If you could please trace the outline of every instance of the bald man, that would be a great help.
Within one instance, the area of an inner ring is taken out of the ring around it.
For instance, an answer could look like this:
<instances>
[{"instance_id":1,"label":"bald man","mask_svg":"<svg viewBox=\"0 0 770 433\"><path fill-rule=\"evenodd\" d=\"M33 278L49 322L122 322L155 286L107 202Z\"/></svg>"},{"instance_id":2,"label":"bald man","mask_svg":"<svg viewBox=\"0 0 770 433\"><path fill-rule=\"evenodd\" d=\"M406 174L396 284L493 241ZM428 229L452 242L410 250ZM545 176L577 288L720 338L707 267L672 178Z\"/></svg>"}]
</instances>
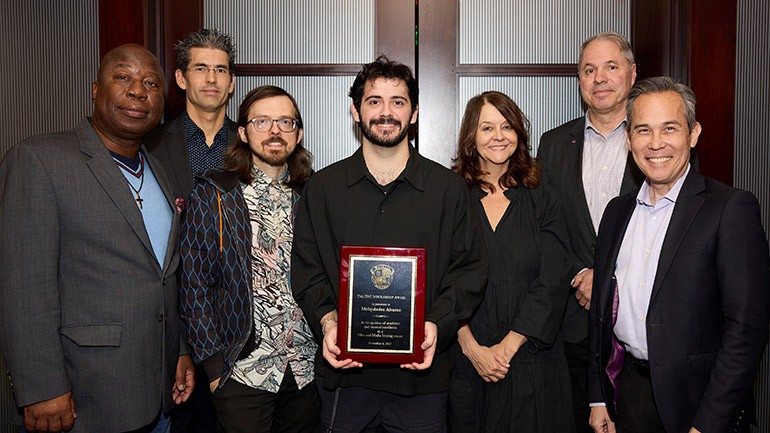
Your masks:
<instances>
[{"instance_id":1,"label":"bald man","mask_svg":"<svg viewBox=\"0 0 770 433\"><path fill-rule=\"evenodd\" d=\"M176 284L179 215L169 181L159 164L143 150L142 138L160 122L164 103L164 77L157 58L140 45L127 44L110 51L102 60L96 81L92 85L93 115L81 121L73 130L29 138L10 149L0 165L0 282L0 348L10 370L17 415L11 422L22 423L29 433L68 430L75 432L163 432L169 430L166 414L173 404L186 400L193 386L192 361L181 347Z\"/></svg>"}]
</instances>

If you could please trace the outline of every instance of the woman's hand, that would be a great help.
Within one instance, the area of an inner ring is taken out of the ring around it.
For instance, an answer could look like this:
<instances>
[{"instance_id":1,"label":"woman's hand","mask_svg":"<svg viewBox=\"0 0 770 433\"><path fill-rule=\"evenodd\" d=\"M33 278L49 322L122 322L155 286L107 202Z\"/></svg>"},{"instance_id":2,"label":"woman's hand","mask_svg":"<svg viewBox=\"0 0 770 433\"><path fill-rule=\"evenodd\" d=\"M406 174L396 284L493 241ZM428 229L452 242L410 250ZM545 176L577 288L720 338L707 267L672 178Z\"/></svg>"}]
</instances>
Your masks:
<instances>
[{"instance_id":1,"label":"woman's hand","mask_svg":"<svg viewBox=\"0 0 770 433\"><path fill-rule=\"evenodd\" d=\"M464 355L469 359L477 372L485 382L493 383L503 379L508 372L509 364L502 356L488 347L479 345L476 341L467 325L464 325L458 332L458 339Z\"/></svg>"}]
</instances>

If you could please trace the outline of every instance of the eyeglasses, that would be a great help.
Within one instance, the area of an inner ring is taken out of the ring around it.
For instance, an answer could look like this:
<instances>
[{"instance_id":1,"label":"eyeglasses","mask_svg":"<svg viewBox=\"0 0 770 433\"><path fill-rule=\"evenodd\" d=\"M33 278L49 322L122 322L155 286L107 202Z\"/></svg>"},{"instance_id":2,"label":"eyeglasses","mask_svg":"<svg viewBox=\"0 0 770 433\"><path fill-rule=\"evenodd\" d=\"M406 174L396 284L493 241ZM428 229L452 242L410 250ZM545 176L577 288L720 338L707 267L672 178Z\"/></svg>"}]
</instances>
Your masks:
<instances>
[{"instance_id":1,"label":"eyeglasses","mask_svg":"<svg viewBox=\"0 0 770 433\"><path fill-rule=\"evenodd\" d=\"M205 66L197 66L192 68L188 68L187 70L196 74L203 75L208 74L209 71L214 71L216 75L222 76L229 75L230 71L227 68L219 66L210 68Z\"/></svg>"},{"instance_id":2,"label":"eyeglasses","mask_svg":"<svg viewBox=\"0 0 770 433\"><path fill-rule=\"evenodd\" d=\"M279 129L283 132L291 132L295 130L297 126L297 119L286 117L275 119L265 116L259 116L249 120L249 123L251 123L256 131L261 132L267 132L272 128L273 124L277 124Z\"/></svg>"}]
</instances>

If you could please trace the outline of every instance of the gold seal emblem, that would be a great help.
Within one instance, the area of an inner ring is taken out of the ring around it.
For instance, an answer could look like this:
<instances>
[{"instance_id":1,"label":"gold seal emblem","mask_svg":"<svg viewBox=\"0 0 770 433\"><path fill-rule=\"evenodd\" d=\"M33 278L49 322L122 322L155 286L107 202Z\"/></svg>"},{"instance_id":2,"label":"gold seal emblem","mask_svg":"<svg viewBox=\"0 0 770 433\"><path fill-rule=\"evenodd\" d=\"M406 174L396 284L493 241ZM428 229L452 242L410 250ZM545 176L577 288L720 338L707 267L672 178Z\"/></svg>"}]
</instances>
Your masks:
<instances>
[{"instance_id":1,"label":"gold seal emblem","mask_svg":"<svg viewBox=\"0 0 770 433\"><path fill-rule=\"evenodd\" d=\"M380 290L384 290L388 288L391 284L393 280L394 273L394 269L387 265L383 264L379 264L374 266L370 269L372 282L376 288Z\"/></svg>"}]
</instances>

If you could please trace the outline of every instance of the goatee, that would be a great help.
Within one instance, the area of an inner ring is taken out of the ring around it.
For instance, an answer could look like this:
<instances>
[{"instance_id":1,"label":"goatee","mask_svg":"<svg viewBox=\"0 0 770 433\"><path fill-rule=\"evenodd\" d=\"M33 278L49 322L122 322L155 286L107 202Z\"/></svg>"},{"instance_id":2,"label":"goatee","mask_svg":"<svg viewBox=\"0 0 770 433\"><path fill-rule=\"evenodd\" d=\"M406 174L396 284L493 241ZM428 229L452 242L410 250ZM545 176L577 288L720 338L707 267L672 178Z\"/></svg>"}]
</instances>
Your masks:
<instances>
[{"instance_id":1,"label":"goatee","mask_svg":"<svg viewBox=\"0 0 770 433\"><path fill-rule=\"evenodd\" d=\"M258 159L273 167L280 167L286 164L290 155L287 151L288 143L280 137L272 137L262 141L262 152L253 152L254 156ZM277 143L282 145L283 147L279 149L270 149L265 147L271 143Z\"/></svg>"},{"instance_id":2,"label":"goatee","mask_svg":"<svg viewBox=\"0 0 770 433\"><path fill-rule=\"evenodd\" d=\"M381 118L372 119L368 125L363 121L357 122L365 138L375 145L382 147L391 148L396 146L404 140L408 133L408 128L403 128L401 122L391 117L379 117ZM373 130L372 126L381 124L386 125L392 125L397 126L399 130L388 135L377 135Z\"/></svg>"}]
</instances>

